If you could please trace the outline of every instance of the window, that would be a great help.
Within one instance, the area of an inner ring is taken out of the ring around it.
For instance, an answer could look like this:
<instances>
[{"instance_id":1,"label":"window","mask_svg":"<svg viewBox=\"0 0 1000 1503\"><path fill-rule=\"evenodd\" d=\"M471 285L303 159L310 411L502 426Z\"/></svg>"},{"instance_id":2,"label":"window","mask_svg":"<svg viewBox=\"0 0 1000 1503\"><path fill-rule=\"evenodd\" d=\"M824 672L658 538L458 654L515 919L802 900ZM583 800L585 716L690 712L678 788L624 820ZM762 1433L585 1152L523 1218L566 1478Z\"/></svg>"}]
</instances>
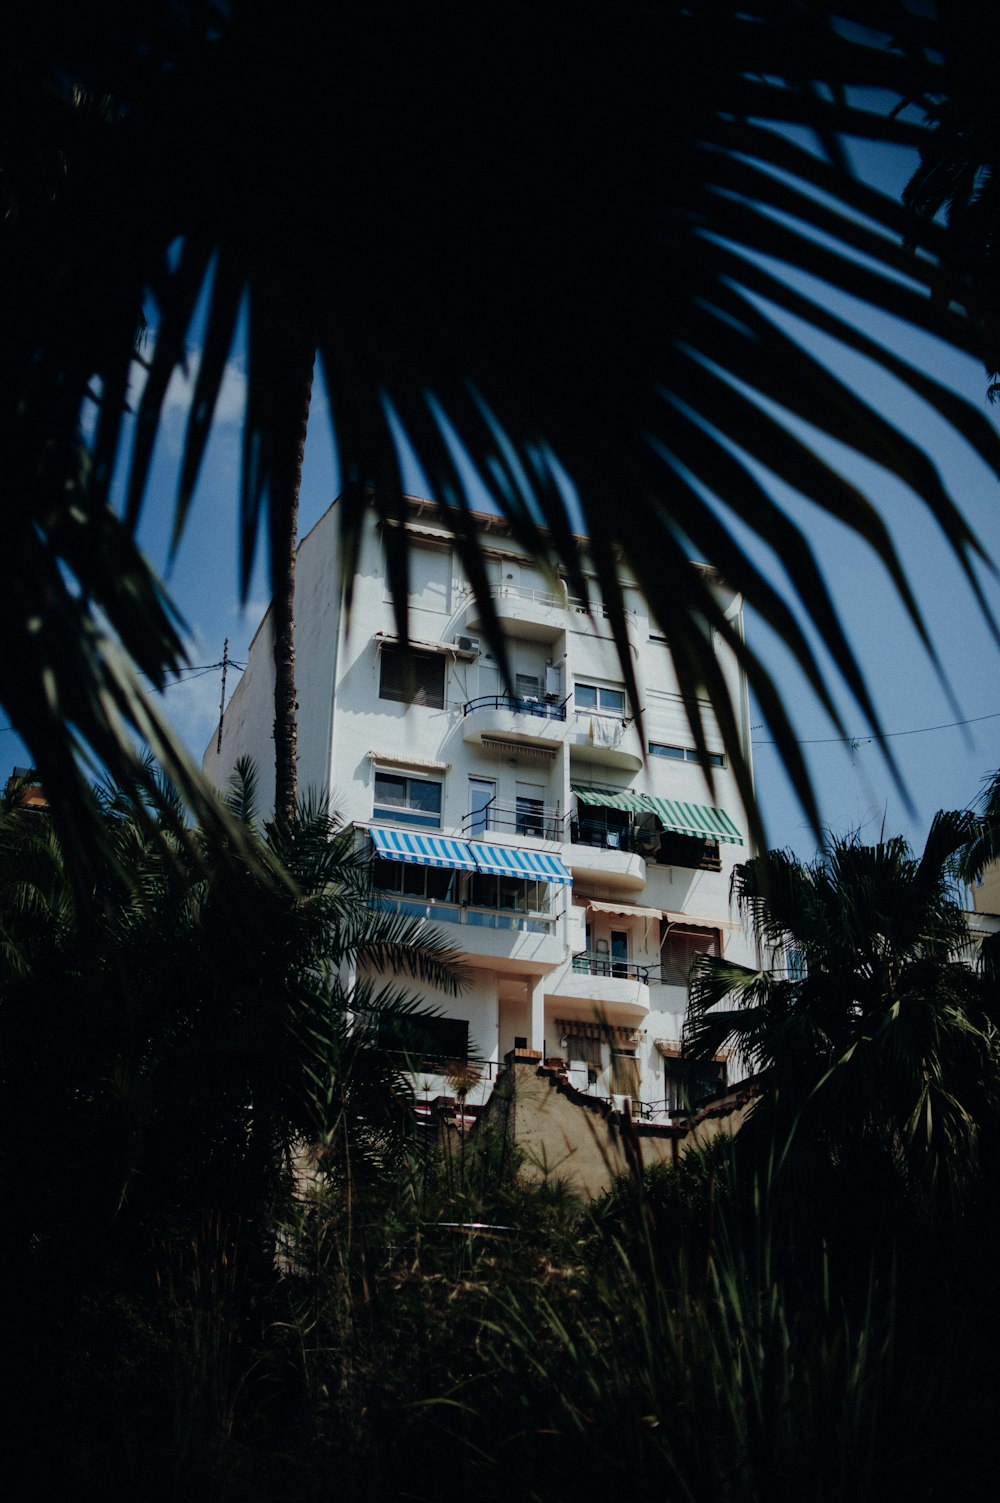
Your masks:
<instances>
[{"instance_id":1,"label":"window","mask_svg":"<svg viewBox=\"0 0 1000 1503\"><path fill-rule=\"evenodd\" d=\"M383 858L376 858L373 864L373 885L377 891L415 898L423 901L446 902L457 902L457 891L460 874L454 870L388 860Z\"/></svg>"},{"instance_id":2,"label":"window","mask_svg":"<svg viewBox=\"0 0 1000 1503\"><path fill-rule=\"evenodd\" d=\"M685 929L673 927L668 930L661 946L661 977L665 984L688 987L690 972L696 958L701 954L718 955L718 939L715 931L708 929Z\"/></svg>"},{"instance_id":3,"label":"window","mask_svg":"<svg viewBox=\"0 0 1000 1503\"><path fill-rule=\"evenodd\" d=\"M647 747L650 755L676 760L692 762L701 765L702 759L695 749L681 746L650 742ZM726 764L725 754L710 752L705 755L704 761L708 766L723 768Z\"/></svg>"},{"instance_id":4,"label":"window","mask_svg":"<svg viewBox=\"0 0 1000 1503\"><path fill-rule=\"evenodd\" d=\"M469 901L472 906L514 913L544 913L548 912L549 890L547 883L508 876L497 876L481 873L472 873L470 882Z\"/></svg>"},{"instance_id":5,"label":"window","mask_svg":"<svg viewBox=\"0 0 1000 1503\"><path fill-rule=\"evenodd\" d=\"M409 581L408 596L410 609L448 615L451 609L454 568L453 554L445 538L432 542L428 540L421 544L416 543L411 533L409 553ZM388 587L388 570L384 563L383 578L387 581L383 599L391 601L391 593Z\"/></svg>"},{"instance_id":6,"label":"window","mask_svg":"<svg viewBox=\"0 0 1000 1503\"><path fill-rule=\"evenodd\" d=\"M726 1085L726 1064L720 1061L697 1062L667 1057L664 1061L664 1093L667 1110L679 1112L695 1109L724 1089Z\"/></svg>"},{"instance_id":7,"label":"window","mask_svg":"<svg viewBox=\"0 0 1000 1503\"><path fill-rule=\"evenodd\" d=\"M574 699L576 710L587 711L624 717L626 704L624 690L615 689L602 686L577 682L575 686Z\"/></svg>"},{"instance_id":8,"label":"window","mask_svg":"<svg viewBox=\"0 0 1000 1503\"><path fill-rule=\"evenodd\" d=\"M442 783L424 779L375 771L373 818L377 820L437 829L441 827L441 805Z\"/></svg>"},{"instance_id":9,"label":"window","mask_svg":"<svg viewBox=\"0 0 1000 1503\"><path fill-rule=\"evenodd\" d=\"M620 978L624 978L628 976L629 937L627 931L611 930L611 939L610 951L612 959L611 975Z\"/></svg>"},{"instance_id":10,"label":"window","mask_svg":"<svg viewBox=\"0 0 1000 1503\"><path fill-rule=\"evenodd\" d=\"M382 699L439 708L444 708L445 676L445 659L442 654L410 651L404 651L400 645L389 643L382 647L380 659L380 681L379 694Z\"/></svg>"},{"instance_id":11,"label":"window","mask_svg":"<svg viewBox=\"0 0 1000 1503\"><path fill-rule=\"evenodd\" d=\"M377 1024L379 1045L384 1048L405 1053L411 1068L420 1063L420 1067L433 1071L440 1066L456 1063L467 1064L469 1050L468 1043L469 1025L467 1021L437 1016L414 1015L389 1018L379 1018Z\"/></svg>"},{"instance_id":12,"label":"window","mask_svg":"<svg viewBox=\"0 0 1000 1503\"><path fill-rule=\"evenodd\" d=\"M789 979L795 981L804 980L807 974L807 970L804 950L798 946L787 946L785 951L786 973Z\"/></svg>"},{"instance_id":13,"label":"window","mask_svg":"<svg viewBox=\"0 0 1000 1503\"><path fill-rule=\"evenodd\" d=\"M602 1067L601 1044L600 1040L580 1035L568 1034L565 1041L565 1057L569 1063L580 1063L586 1065L589 1085L596 1083Z\"/></svg>"},{"instance_id":14,"label":"window","mask_svg":"<svg viewBox=\"0 0 1000 1503\"><path fill-rule=\"evenodd\" d=\"M722 871L719 842L665 831L661 836L659 851L655 854L658 864L710 871Z\"/></svg>"},{"instance_id":15,"label":"window","mask_svg":"<svg viewBox=\"0 0 1000 1503\"><path fill-rule=\"evenodd\" d=\"M613 1094L637 1097L639 1093L639 1068L635 1050L612 1047L611 1056L612 1077L611 1086Z\"/></svg>"},{"instance_id":16,"label":"window","mask_svg":"<svg viewBox=\"0 0 1000 1503\"><path fill-rule=\"evenodd\" d=\"M517 834L540 837L544 837L544 786L518 782L516 782L516 816L515 829Z\"/></svg>"}]
</instances>

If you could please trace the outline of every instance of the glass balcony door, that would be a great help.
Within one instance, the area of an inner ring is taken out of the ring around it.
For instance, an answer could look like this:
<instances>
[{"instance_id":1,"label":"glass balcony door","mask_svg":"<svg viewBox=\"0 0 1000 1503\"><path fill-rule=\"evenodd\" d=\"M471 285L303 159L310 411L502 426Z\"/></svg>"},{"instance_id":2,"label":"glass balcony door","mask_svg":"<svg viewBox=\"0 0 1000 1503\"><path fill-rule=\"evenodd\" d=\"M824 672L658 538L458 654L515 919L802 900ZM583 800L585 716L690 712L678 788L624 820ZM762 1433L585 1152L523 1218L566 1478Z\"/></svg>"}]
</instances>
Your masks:
<instances>
[{"instance_id":1,"label":"glass balcony door","mask_svg":"<svg viewBox=\"0 0 1000 1503\"><path fill-rule=\"evenodd\" d=\"M496 781L475 777L469 777L469 810L468 831L472 838L476 838L488 832L491 827L490 816L491 806L495 804L496 796Z\"/></svg>"}]
</instances>

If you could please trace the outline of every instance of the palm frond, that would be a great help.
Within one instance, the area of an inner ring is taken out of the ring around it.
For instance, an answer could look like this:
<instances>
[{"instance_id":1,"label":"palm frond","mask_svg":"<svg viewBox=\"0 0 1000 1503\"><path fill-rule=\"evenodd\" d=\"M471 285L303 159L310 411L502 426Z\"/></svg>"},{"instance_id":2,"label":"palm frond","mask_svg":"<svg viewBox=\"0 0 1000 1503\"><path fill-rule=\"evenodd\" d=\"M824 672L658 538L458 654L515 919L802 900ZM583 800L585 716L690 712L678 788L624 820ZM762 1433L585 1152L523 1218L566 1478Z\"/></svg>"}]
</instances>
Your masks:
<instances>
[{"instance_id":1,"label":"palm frond","mask_svg":"<svg viewBox=\"0 0 1000 1503\"><path fill-rule=\"evenodd\" d=\"M957 873L962 881L971 882L979 879L987 866L1000 859L1000 770L985 779L983 788L977 803L978 815L964 848L960 853L957 864Z\"/></svg>"},{"instance_id":2,"label":"palm frond","mask_svg":"<svg viewBox=\"0 0 1000 1503\"><path fill-rule=\"evenodd\" d=\"M930 217L937 188L912 192L920 216L852 178L840 143L846 138L931 149L948 125L941 109L924 125L866 109L857 90L883 89L902 102L947 99L956 34L948 18L915 18L909 5L667 4L610 18L605 7L577 7L571 30L520 0L493 14L488 62L467 8L449 0L428 17L383 0L338 15L338 88L329 88L325 6L306 0L278 10L261 0L203 7L126 7L99 0L86 33L72 5L55 0L45 36L29 26L6 53L4 78L22 110L20 138L46 143L46 191L33 191L24 147L7 146L6 288L8 470L19 501L10 544L12 586L0 606L9 651L2 700L36 759L68 834L85 839L79 753L134 776L131 735L146 738L184 798L209 817L195 776L114 641L158 684L183 661L177 621L107 502L127 442L126 518L135 521L146 493L170 379L199 328L202 352L179 470L174 542L183 534L229 355L247 312L249 331L240 526L244 587L259 532L284 533L281 477L290 435L283 348L318 354L346 488L341 503L341 583L348 608L365 507L396 523L404 518L397 421L452 524L490 643L508 663L470 510L485 492L521 545L588 598L577 535L584 532L631 696L639 709L622 608L620 568L632 571L672 643L696 745L706 744L702 699L711 700L745 798L752 786L728 692L700 621L717 621L712 578L689 562L701 550L779 633L837 724L831 693L810 642L814 632L859 711L877 736L878 712L808 547L759 475L758 466L849 528L873 550L931 654L920 610L876 506L798 434L800 421L895 474L923 504L976 592L984 555L926 453L785 332L788 313L887 370L937 406L972 452L1000 472L1000 440L974 409L866 334L864 317L827 311L829 294L843 294L979 355L988 303L981 278L967 304L959 277L934 297L956 240ZM740 644L741 663L801 800L818 827L815 796L769 666ZM719 501L741 518L795 581L784 594L719 518ZM408 537L389 528L386 565L401 630L407 632ZM155 335L134 423L124 416L144 298ZM100 404L92 438L82 440L79 414L89 392ZM812 132L818 153L796 144L792 130Z\"/></svg>"},{"instance_id":3,"label":"palm frond","mask_svg":"<svg viewBox=\"0 0 1000 1503\"><path fill-rule=\"evenodd\" d=\"M890 1154L898 1173L915 1193L938 1193L958 1204L976 1169L975 1151L979 1124L994 1110L999 1089L990 979L959 959L969 947L965 918L952 880L955 858L976 822L968 813L940 813L918 858L900 837L865 846L857 837L835 838L824 856L805 866L784 852L770 852L735 869L732 886L735 898L773 958L793 944L803 959L802 973L792 977L776 962L760 973L711 957L700 957L692 971L686 1046L700 1059L731 1043L758 1068L774 1114L800 1118L807 1140L822 1140L840 1157L851 1152L852 1136Z\"/></svg>"}]
</instances>

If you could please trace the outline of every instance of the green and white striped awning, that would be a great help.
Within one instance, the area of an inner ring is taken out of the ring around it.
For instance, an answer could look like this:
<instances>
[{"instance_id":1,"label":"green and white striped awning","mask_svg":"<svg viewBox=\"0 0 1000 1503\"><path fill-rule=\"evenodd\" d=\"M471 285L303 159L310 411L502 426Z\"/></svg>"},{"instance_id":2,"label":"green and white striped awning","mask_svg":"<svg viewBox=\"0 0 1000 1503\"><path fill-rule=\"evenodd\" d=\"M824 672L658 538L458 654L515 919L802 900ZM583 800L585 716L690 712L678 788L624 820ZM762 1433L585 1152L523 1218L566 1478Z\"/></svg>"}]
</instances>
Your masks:
<instances>
[{"instance_id":1,"label":"green and white striped awning","mask_svg":"<svg viewBox=\"0 0 1000 1503\"><path fill-rule=\"evenodd\" d=\"M581 803L594 806L628 811L649 812L649 804L642 794L628 790L617 790L572 784L571 789Z\"/></svg>"},{"instance_id":2,"label":"green and white striped awning","mask_svg":"<svg viewBox=\"0 0 1000 1503\"><path fill-rule=\"evenodd\" d=\"M692 837L743 846L743 839L731 818L719 807L644 795L643 806L655 812L667 830Z\"/></svg>"},{"instance_id":3,"label":"green and white striped awning","mask_svg":"<svg viewBox=\"0 0 1000 1503\"><path fill-rule=\"evenodd\" d=\"M581 804L632 812L655 813L667 830L694 837L743 846L743 839L731 818L719 807L657 797L632 790L617 790L572 784L571 789Z\"/></svg>"}]
</instances>

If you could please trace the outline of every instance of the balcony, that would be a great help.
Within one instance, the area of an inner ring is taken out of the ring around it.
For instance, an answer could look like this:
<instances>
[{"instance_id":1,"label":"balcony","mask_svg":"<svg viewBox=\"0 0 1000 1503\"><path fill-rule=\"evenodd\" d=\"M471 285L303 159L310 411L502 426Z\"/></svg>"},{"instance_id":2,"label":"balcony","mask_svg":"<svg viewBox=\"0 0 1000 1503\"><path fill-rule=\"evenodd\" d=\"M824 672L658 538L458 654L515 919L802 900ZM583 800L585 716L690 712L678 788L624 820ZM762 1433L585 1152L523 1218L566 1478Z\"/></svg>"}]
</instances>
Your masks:
<instances>
[{"instance_id":1,"label":"balcony","mask_svg":"<svg viewBox=\"0 0 1000 1503\"><path fill-rule=\"evenodd\" d=\"M479 809L464 816L462 824L462 836L468 839L481 839L494 832L501 831L532 839L561 843L564 839L565 818L557 809L532 799L525 798L512 805L500 803L493 799Z\"/></svg>"},{"instance_id":2,"label":"balcony","mask_svg":"<svg viewBox=\"0 0 1000 1503\"><path fill-rule=\"evenodd\" d=\"M509 634L525 640L553 643L567 628L567 603L565 597L537 588L519 585L511 581L492 586L490 593L500 624ZM477 603L470 601L465 629L475 631L483 629L482 618Z\"/></svg>"},{"instance_id":3,"label":"balcony","mask_svg":"<svg viewBox=\"0 0 1000 1503\"><path fill-rule=\"evenodd\" d=\"M635 772L643 767L641 744L634 724L598 711L574 709L569 716L566 736L572 761L580 760Z\"/></svg>"},{"instance_id":4,"label":"balcony","mask_svg":"<svg viewBox=\"0 0 1000 1503\"><path fill-rule=\"evenodd\" d=\"M509 741L548 752L554 757L566 736L566 700L558 703L532 697L503 694L473 699L463 706L463 738L469 744L482 744L484 737L501 737Z\"/></svg>"},{"instance_id":5,"label":"balcony","mask_svg":"<svg viewBox=\"0 0 1000 1503\"><path fill-rule=\"evenodd\" d=\"M564 849L562 858L571 871L575 881L588 879L599 882L601 886L613 892L639 892L647 885L647 863L643 856L618 846L578 843L575 828L572 835L573 843Z\"/></svg>"},{"instance_id":6,"label":"balcony","mask_svg":"<svg viewBox=\"0 0 1000 1503\"><path fill-rule=\"evenodd\" d=\"M573 1003L598 1012L610 1022L632 1023L643 1019L650 1010L650 980L658 974L658 969L610 959L606 956L583 952L574 956L571 965L551 987L546 986L546 996Z\"/></svg>"},{"instance_id":7,"label":"balcony","mask_svg":"<svg viewBox=\"0 0 1000 1503\"><path fill-rule=\"evenodd\" d=\"M647 986L651 983L659 980L660 966L654 963L642 964L611 957L605 953L583 951L572 955L572 973L578 976L585 975L636 980Z\"/></svg>"},{"instance_id":8,"label":"balcony","mask_svg":"<svg viewBox=\"0 0 1000 1503\"><path fill-rule=\"evenodd\" d=\"M460 930L448 933L449 940L460 953L466 966L494 969L498 961L504 961L504 970L513 973L536 974L554 969L563 960L565 952L553 918L543 914L527 914L505 910L480 908L465 904L379 892L374 899L380 909L425 919L430 923L461 926Z\"/></svg>"}]
</instances>

